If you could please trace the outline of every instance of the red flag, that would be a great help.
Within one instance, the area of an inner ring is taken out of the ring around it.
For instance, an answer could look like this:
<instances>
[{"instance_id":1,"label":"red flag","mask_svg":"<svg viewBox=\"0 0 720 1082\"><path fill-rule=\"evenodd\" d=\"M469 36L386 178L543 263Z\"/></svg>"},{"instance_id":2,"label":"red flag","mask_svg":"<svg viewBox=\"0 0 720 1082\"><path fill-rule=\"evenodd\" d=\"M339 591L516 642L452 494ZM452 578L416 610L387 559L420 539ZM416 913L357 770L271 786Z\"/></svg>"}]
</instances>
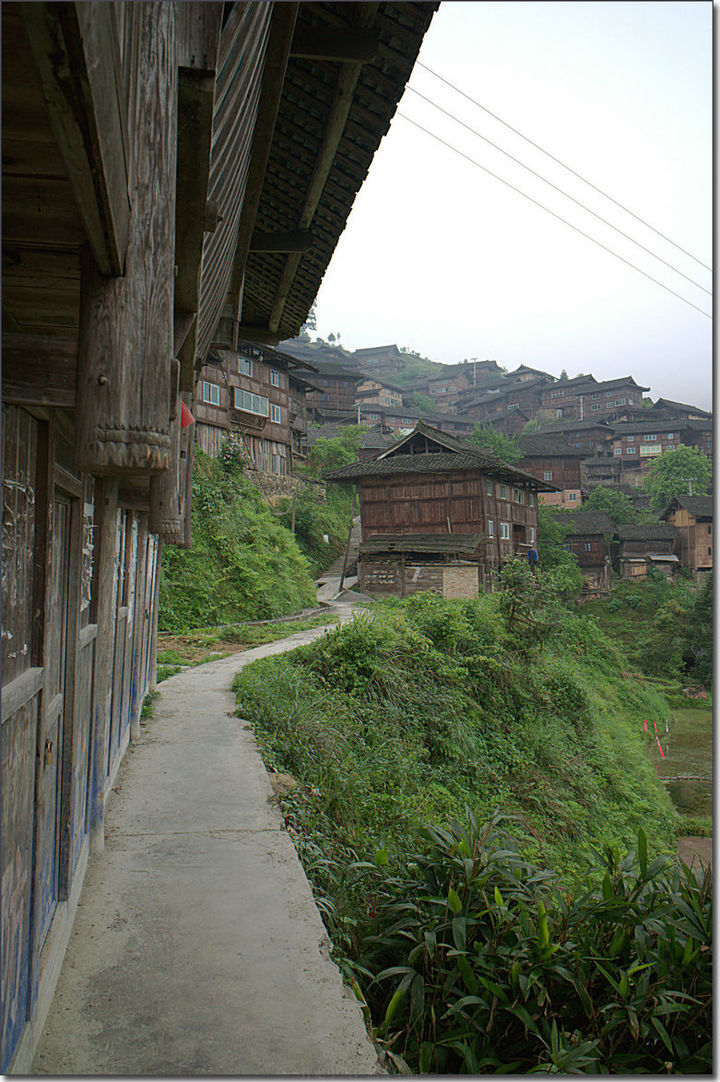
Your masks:
<instances>
[{"instance_id":1,"label":"red flag","mask_svg":"<svg viewBox=\"0 0 720 1082\"><path fill-rule=\"evenodd\" d=\"M195 423L195 419L186 405L181 400L181 429Z\"/></svg>"}]
</instances>

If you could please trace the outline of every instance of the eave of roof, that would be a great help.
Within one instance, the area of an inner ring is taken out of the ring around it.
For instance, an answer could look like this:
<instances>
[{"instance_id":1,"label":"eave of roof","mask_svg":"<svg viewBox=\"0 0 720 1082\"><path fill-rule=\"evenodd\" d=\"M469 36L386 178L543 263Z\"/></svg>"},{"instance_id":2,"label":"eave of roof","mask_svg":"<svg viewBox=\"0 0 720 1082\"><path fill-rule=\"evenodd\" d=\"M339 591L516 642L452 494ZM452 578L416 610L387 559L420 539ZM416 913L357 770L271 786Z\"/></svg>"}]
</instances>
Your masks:
<instances>
[{"instance_id":1,"label":"eave of roof","mask_svg":"<svg viewBox=\"0 0 720 1082\"><path fill-rule=\"evenodd\" d=\"M480 532L471 534L424 534L402 535L385 535L373 538L361 543L359 549L360 555L389 552L416 552L470 554L476 551L482 540Z\"/></svg>"}]
</instances>

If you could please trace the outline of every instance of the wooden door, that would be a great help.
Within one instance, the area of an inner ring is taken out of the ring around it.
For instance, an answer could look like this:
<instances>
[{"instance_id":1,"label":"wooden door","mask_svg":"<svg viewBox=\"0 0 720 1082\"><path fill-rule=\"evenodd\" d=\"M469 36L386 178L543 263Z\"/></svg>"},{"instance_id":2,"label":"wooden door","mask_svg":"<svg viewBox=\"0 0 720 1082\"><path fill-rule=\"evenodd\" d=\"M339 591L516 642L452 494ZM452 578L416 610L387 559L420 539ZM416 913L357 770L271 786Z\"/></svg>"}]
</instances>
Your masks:
<instances>
[{"instance_id":1,"label":"wooden door","mask_svg":"<svg viewBox=\"0 0 720 1082\"><path fill-rule=\"evenodd\" d=\"M46 675L37 746L35 896L35 951L39 952L51 922L59 896L59 864L62 748L65 714L65 697L67 672L70 558L71 534L71 499L56 492L54 500L49 604L46 617Z\"/></svg>"}]
</instances>

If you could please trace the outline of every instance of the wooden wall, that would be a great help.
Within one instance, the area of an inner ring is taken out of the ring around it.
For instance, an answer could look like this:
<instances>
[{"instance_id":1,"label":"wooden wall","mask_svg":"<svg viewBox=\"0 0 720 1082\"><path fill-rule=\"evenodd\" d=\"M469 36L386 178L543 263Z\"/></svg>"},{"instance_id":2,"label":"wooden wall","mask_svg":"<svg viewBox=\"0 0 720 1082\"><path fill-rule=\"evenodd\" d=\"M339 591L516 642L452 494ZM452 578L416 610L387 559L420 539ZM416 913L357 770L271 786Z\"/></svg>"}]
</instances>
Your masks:
<instances>
[{"instance_id":1,"label":"wooden wall","mask_svg":"<svg viewBox=\"0 0 720 1082\"><path fill-rule=\"evenodd\" d=\"M519 552L525 552L533 543L537 548L537 497L530 506L530 492L473 471L458 471L441 474L402 474L361 479L359 486L363 541L389 534L394 535L468 533L478 533L484 536L484 560L496 566ZM501 523L508 523L510 538L501 538ZM489 535L489 520L493 521L493 536Z\"/></svg>"},{"instance_id":2,"label":"wooden wall","mask_svg":"<svg viewBox=\"0 0 720 1082\"><path fill-rule=\"evenodd\" d=\"M362 592L372 595L406 597L418 592L427 591L434 592L446 598L470 598L478 596L480 580L480 570L478 564L455 561L419 563L416 558L408 560L402 555L363 555L359 562L359 587Z\"/></svg>"},{"instance_id":3,"label":"wooden wall","mask_svg":"<svg viewBox=\"0 0 720 1082\"><path fill-rule=\"evenodd\" d=\"M94 812L103 802L153 679L150 646L157 608L158 538L148 532L148 515L105 498L114 486L68 468L73 454L54 421L37 418L22 407L4 404L2 455L3 499L2 768L2 933L3 1071L7 1068L47 973L52 945L70 919L69 904L79 866L89 847ZM110 653L98 651L99 610L109 613L100 639L111 646ZM106 725L103 709L109 707Z\"/></svg>"}]
</instances>

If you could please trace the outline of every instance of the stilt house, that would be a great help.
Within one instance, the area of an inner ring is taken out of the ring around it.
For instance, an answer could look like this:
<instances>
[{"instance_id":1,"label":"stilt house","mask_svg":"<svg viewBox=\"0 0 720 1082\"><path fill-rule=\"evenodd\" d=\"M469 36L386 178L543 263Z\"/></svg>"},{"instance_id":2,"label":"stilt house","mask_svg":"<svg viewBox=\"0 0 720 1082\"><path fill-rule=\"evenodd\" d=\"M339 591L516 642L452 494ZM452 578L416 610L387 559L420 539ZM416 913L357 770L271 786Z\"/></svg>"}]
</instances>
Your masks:
<instances>
[{"instance_id":1,"label":"stilt house","mask_svg":"<svg viewBox=\"0 0 720 1082\"><path fill-rule=\"evenodd\" d=\"M326 473L327 480L358 485L362 533L358 570L360 590L366 593L405 596L420 590L433 590L447 597L468 597L492 586L494 574L507 560L537 548L537 492L548 485L472 444L420 422L411 433L372 459L359 461Z\"/></svg>"},{"instance_id":2,"label":"stilt house","mask_svg":"<svg viewBox=\"0 0 720 1082\"><path fill-rule=\"evenodd\" d=\"M197 375L212 346L237 351L238 340L274 345L299 333L356 196L406 83L436 3L140 2L5 3L2 8L3 173L2 572L2 966L2 1071L28 1074L68 939L90 851L103 849L105 803L125 748L138 730L143 697L153 687L160 559L163 542L190 545L190 484Z\"/></svg>"}]
</instances>

